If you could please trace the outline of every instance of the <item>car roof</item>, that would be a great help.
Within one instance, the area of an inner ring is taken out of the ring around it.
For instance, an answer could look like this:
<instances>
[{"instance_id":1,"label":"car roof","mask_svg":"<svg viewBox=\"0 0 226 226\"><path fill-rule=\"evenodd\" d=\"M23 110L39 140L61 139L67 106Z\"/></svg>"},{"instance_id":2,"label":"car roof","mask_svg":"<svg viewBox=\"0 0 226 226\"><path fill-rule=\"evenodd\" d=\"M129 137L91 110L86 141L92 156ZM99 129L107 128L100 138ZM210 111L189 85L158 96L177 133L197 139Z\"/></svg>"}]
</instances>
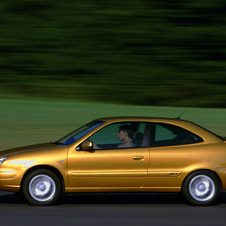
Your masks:
<instances>
[{"instance_id":1,"label":"car roof","mask_svg":"<svg viewBox=\"0 0 226 226\"><path fill-rule=\"evenodd\" d=\"M157 117L150 117L134 116L117 116L115 117L107 117L99 118L96 120L103 121L119 121L123 120L130 121L128 120L137 121L158 121L167 122L165 121L170 122L168 121L174 122L172 121L177 122L185 122L192 123L189 121L176 118Z\"/></svg>"},{"instance_id":2,"label":"car roof","mask_svg":"<svg viewBox=\"0 0 226 226\"><path fill-rule=\"evenodd\" d=\"M123 116L121 117L117 116L119 117L106 117L97 119L97 120L102 121L109 122L107 123L126 122L152 122L165 123L169 123L183 127L187 128L192 126L193 127L200 127L194 123L190 121L180 119L176 118L172 118L156 117L137 117L131 116L127 117Z\"/></svg>"}]
</instances>

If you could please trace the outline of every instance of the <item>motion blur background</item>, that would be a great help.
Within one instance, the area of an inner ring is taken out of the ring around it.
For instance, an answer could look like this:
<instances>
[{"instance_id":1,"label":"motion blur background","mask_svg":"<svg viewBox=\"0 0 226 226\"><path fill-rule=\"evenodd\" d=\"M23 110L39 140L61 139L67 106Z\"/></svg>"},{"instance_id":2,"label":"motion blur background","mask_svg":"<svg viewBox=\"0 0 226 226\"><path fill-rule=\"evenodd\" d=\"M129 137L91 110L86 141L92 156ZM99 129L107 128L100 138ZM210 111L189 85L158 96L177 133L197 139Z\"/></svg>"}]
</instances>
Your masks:
<instances>
[{"instance_id":1,"label":"motion blur background","mask_svg":"<svg viewBox=\"0 0 226 226\"><path fill-rule=\"evenodd\" d=\"M12 94L16 95L67 99L76 100L85 100L155 106L153 105L167 106L226 107L226 75L226 19L225 15L226 5L226 0L186 0L182 1L174 0L80 0L8 0L0 2L0 68L1 96Z\"/></svg>"},{"instance_id":2,"label":"motion blur background","mask_svg":"<svg viewBox=\"0 0 226 226\"><path fill-rule=\"evenodd\" d=\"M23 144L59 136L97 116L126 115L136 115L176 117L186 108L222 108L211 114L206 110L199 114L193 113L185 119L195 119L196 123L208 122L211 129L226 135L226 126L222 130L222 123L224 119L226 103L226 75L226 19L225 15L226 5L226 0L120 0L9 0L0 2L0 97L1 101L0 124L0 134L3 139L2 147L16 146L19 141ZM170 113L169 108L157 108L157 112L152 106L159 106L182 107ZM42 101L48 101L56 101L55 104L46 104ZM27 102L20 102L14 100L30 100ZM93 104L79 104L85 101ZM61 132L56 132L57 128L62 128ZM41 137L35 136L31 137L32 132ZM40 102L28 102L36 99ZM107 104L121 104L111 106ZM141 104L141 108L134 107Z\"/></svg>"}]
</instances>

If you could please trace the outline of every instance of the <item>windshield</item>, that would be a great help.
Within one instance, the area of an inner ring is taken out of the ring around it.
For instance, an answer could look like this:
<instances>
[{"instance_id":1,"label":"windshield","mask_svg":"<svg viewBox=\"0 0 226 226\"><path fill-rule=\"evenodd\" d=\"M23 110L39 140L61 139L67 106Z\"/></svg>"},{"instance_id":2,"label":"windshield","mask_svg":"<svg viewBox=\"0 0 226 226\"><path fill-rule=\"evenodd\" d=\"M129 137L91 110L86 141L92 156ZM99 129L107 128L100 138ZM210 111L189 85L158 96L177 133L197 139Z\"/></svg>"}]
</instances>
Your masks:
<instances>
[{"instance_id":1,"label":"windshield","mask_svg":"<svg viewBox=\"0 0 226 226\"><path fill-rule=\"evenodd\" d=\"M89 132L93 130L95 128L104 123L104 121L99 121L95 120L83 126L72 132L55 142L53 143L63 145L68 145L73 143L85 135Z\"/></svg>"}]
</instances>

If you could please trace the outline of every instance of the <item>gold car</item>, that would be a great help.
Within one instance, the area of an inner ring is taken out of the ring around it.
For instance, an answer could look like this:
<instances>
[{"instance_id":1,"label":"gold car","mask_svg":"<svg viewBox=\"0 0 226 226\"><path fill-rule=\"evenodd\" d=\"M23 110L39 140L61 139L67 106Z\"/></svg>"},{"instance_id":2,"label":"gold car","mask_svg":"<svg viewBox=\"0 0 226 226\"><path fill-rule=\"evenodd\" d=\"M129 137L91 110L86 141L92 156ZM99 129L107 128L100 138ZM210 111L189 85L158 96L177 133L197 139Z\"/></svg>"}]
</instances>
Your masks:
<instances>
[{"instance_id":1,"label":"gold car","mask_svg":"<svg viewBox=\"0 0 226 226\"><path fill-rule=\"evenodd\" d=\"M189 202L195 205L209 205L215 201L220 190L226 190L226 142L220 137L189 121L177 119L142 117L117 117L113 118L103 118L95 120L85 125L53 143L48 143L12 149L0 152L0 191L12 191L23 195L31 205L50 205L57 200L60 193L85 192L182 192Z\"/></svg>"}]
</instances>

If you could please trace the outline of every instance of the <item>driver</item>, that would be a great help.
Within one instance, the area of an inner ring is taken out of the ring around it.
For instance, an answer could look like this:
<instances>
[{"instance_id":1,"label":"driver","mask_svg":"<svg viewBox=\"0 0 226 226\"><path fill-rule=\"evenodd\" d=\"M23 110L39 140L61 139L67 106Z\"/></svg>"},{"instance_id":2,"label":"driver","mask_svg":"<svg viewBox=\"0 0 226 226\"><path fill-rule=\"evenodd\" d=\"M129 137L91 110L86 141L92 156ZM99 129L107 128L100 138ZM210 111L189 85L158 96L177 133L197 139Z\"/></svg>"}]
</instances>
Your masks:
<instances>
[{"instance_id":1,"label":"driver","mask_svg":"<svg viewBox=\"0 0 226 226\"><path fill-rule=\"evenodd\" d=\"M131 138L132 136L132 130L130 126L128 125L123 125L119 127L119 130L117 135L120 141L122 141L122 143L116 148L121 148L134 147L134 144Z\"/></svg>"}]
</instances>

